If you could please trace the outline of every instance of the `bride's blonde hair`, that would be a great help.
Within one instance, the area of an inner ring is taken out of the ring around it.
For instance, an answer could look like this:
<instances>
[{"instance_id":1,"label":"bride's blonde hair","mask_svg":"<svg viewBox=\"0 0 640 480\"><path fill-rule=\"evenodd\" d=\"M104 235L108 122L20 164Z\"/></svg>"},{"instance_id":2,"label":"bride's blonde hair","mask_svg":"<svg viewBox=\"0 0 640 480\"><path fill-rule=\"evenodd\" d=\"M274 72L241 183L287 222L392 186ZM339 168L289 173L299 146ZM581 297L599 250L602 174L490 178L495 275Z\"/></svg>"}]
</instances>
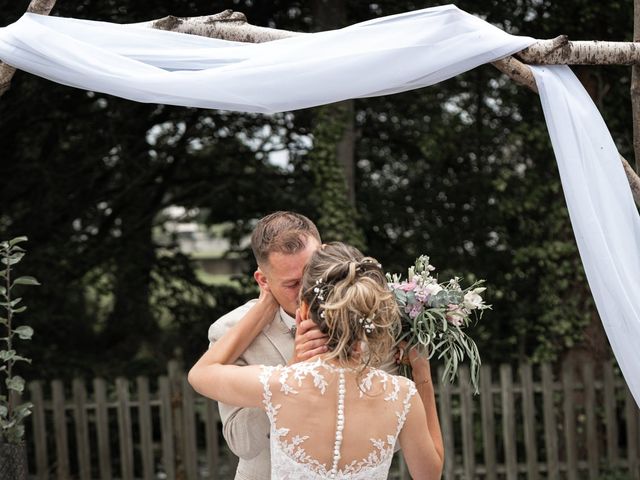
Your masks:
<instances>
[{"instance_id":1,"label":"bride's blonde hair","mask_svg":"<svg viewBox=\"0 0 640 480\"><path fill-rule=\"evenodd\" d=\"M389 361L396 337L400 327L400 316L393 294L389 289L380 264L373 258L364 256L357 248L338 242L322 245L312 256L304 271L301 288L301 300L308 305L308 315L329 338L328 343L329 352L327 358L338 358L343 364L357 357L364 367L368 365L379 366Z\"/></svg>"}]
</instances>

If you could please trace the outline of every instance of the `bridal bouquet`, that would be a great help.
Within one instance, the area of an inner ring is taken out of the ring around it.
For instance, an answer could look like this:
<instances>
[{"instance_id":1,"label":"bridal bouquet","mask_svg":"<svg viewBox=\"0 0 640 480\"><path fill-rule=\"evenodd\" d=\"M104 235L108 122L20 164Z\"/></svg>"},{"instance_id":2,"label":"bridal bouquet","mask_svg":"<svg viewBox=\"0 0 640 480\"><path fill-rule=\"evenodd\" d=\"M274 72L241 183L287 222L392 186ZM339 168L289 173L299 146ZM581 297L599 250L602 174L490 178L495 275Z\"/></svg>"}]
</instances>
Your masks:
<instances>
[{"instance_id":1,"label":"bridal bouquet","mask_svg":"<svg viewBox=\"0 0 640 480\"><path fill-rule=\"evenodd\" d=\"M484 310L490 308L484 301L481 295L485 288L480 285L485 281L481 280L464 289L460 287L458 276L444 283L439 283L430 273L436 269L429 263L429 257L424 255L416 259L415 265L409 268L407 278L403 280L399 274L387 275L387 280L401 310L402 328L398 341L407 341L407 348L416 347L420 353L426 354L430 358L436 356L445 362L443 379L448 378L451 382L455 379L458 367L465 357L469 359L472 385L478 393L478 379L481 360L476 344L464 331L473 321L480 318Z\"/></svg>"}]
</instances>

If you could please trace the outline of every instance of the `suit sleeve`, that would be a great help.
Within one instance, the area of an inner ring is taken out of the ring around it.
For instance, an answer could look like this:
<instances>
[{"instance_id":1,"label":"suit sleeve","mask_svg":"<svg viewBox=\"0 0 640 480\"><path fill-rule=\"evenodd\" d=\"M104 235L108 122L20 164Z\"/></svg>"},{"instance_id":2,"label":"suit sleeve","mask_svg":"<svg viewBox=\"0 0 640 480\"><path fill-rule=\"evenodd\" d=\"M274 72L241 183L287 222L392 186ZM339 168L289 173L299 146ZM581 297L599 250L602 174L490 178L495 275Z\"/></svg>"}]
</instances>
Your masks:
<instances>
[{"instance_id":1,"label":"suit sleeve","mask_svg":"<svg viewBox=\"0 0 640 480\"><path fill-rule=\"evenodd\" d=\"M262 408L247 408L232 406L218 402L218 406L222 423L222 433L231 451L240 458L247 460L254 458L269 446L269 440L270 424L267 416ZM224 317L210 327L208 334L210 345L216 342L222 335L226 329L222 321ZM247 364L242 357L235 364L242 366Z\"/></svg>"},{"instance_id":2,"label":"suit sleeve","mask_svg":"<svg viewBox=\"0 0 640 480\"><path fill-rule=\"evenodd\" d=\"M225 404L219 403L219 409L222 421L223 429L223 435L229 447L234 454L243 459L249 460L255 457L269 447L269 440L270 424L266 414L261 408L243 408L230 406Z\"/></svg>"}]
</instances>

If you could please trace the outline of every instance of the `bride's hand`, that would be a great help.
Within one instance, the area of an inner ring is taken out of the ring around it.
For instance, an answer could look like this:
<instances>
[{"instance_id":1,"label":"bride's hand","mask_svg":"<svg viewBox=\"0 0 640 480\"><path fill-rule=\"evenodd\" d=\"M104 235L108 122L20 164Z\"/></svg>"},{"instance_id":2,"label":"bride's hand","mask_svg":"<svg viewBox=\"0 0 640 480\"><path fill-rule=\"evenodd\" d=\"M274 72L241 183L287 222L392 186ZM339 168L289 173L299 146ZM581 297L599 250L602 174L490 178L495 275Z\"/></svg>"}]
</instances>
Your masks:
<instances>
[{"instance_id":1,"label":"bride's hand","mask_svg":"<svg viewBox=\"0 0 640 480\"><path fill-rule=\"evenodd\" d=\"M429 379L431 378L430 371L430 366L428 358L424 355L421 355L416 348L412 348L408 349L406 341L403 341L398 344L398 348L396 354L396 362L399 364L410 365L412 369L414 380L420 375L420 380Z\"/></svg>"}]
</instances>

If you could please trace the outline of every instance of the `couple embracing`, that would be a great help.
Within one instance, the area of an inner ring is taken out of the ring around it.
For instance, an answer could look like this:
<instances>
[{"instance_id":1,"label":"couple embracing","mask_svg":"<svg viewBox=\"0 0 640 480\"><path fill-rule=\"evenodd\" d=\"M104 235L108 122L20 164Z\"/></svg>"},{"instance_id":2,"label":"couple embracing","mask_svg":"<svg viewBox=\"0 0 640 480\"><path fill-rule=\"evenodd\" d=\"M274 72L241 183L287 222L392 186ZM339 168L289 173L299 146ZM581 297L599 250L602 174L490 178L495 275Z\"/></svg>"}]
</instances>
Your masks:
<instances>
[{"instance_id":1,"label":"couple embracing","mask_svg":"<svg viewBox=\"0 0 640 480\"><path fill-rule=\"evenodd\" d=\"M413 370L414 381L388 373L389 359L399 359L395 339L400 323L398 309L379 262L340 242L322 245L317 227L304 216L290 212L277 212L260 219L252 235L252 248L258 264L254 277L260 288L260 296L226 315L212 325L209 332L210 347L189 371L189 382L200 394L219 401L225 439L240 458L235 480L318 480L323 479L382 480L387 478L394 450L401 447L412 478L419 480L440 479L443 463L443 448L428 360L412 351L407 354Z\"/></svg>"}]
</instances>

